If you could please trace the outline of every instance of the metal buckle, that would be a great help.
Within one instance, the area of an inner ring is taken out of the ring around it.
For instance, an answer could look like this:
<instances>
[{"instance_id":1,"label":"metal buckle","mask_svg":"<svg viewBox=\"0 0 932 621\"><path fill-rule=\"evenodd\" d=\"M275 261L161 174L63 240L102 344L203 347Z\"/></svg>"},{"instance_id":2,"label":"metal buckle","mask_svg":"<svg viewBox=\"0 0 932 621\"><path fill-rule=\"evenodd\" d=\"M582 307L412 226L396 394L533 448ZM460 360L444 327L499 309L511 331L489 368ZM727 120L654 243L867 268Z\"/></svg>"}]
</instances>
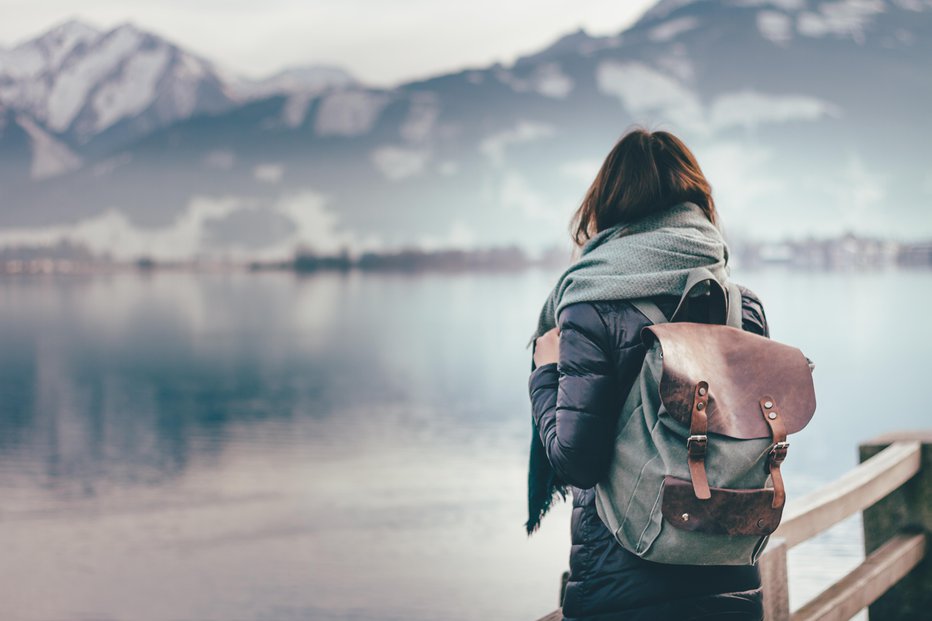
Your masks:
<instances>
[{"instance_id":1,"label":"metal buckle","mask_svg":"<svg viewBox=\"0 0 932 621\"><path fill-rule=\"evenodd\" d=\"M694 458L700 458L705 455L707 446L707 435L692 435L688 437L686 445L689 457Z\"/></svg>"},{"instance_id":2,"label":"metal buckle","mask_svg":"<svg viewBox=\"0 0 932 621\"><path fill-rule=\"evenodd\" d=\"M785 441L774 444L769 453L770 462L773 464L779 465L785 460L789 443Z\"/></svg>"}]
</instances>

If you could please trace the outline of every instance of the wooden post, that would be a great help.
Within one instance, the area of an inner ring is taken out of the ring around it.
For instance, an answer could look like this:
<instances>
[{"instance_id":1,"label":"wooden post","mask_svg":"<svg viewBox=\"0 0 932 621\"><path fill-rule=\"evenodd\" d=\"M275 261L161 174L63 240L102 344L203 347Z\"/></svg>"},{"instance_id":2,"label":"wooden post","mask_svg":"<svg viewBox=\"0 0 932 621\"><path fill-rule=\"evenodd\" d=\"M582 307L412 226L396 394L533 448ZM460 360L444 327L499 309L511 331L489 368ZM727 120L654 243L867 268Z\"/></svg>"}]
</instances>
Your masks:
<instances>
[{"instance_id":1,"label":"wooden post","mask_svg":"<svg viewBox=\"0 0 932 621\"><path fill-rule=\"evenodd\" d=\"M764 617L765 621L788 621L790 617L788 589L787 556L787 547L784 539L778 538L771 538L768 542L766 550L759 559L759 566L763 591Z\"/></svg>"},{"instance_id":2,"label":"wooden post","mask_svg":"<svg viewBox=\"0 0 932 621\"><path fill-rule=\"evenodd\" d=\"M903 485L872 506L863 511L865 554L871 554L901 532L924 532L928 540L932 527L932 430L917 432L901 432L882 436L860 446L860 458L862 462L876 454L895 441L918 441L922 443L920 459L921 463L919 472ZM932 562L925 558L913 570L869 607L869 618L886 620L927 619L932 606Z\"/></svg>"}]
</instances>

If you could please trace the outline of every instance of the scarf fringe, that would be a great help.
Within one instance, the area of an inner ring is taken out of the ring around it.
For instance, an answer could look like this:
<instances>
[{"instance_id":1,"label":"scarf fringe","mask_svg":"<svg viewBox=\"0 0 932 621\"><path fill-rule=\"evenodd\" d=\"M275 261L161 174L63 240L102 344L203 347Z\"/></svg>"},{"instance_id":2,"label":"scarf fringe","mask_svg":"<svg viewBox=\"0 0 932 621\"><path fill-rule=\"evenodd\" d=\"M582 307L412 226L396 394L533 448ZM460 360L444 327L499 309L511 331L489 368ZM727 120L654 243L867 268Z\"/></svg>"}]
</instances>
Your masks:
<instances>
[{"instance_id":1,"label":"scarf fringe","mask_svg":"<svg viewBox=\"0 0 932 621\"><path fill-rule=\"evenodd\" d=\"M552 485L550 495L546 497L540 502L536 512L532 511L531 516L525 524L525 526L528 537L539 530L542 519L549 512L558 496L562 501L566 501L568 491L566 486L561 483Z\"/></svg>"}]
</instances>

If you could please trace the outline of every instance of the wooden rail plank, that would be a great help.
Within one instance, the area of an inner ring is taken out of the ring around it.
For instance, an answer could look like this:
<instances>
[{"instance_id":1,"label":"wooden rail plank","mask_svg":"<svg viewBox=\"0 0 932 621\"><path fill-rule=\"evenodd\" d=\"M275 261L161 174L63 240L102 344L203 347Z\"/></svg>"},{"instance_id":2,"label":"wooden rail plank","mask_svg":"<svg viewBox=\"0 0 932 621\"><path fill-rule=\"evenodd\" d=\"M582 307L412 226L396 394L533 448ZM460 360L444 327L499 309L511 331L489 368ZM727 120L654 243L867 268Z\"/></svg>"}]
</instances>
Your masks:
<instances>
[{"instance_id":1,"label":"wooden rail plank","mask_svg":"<svg viewBox=\"0 0 932 621\"><path fill-rule=\"evenodd\" d=\"M763 589L763 603L766 621L788 621L790 617L788 586L787 549L784 540L771 538L766 549L758 561Z\"/></svg>"},{"instance_id":2,"label":"wooden rail plank","mask_svg":"<svg viewBox=\"0 0 932 621\"><path fill-rule=\"evenodd\" d=\"M558 609L550 613L545 616L537 620L539 621L562 621L563 617L562 610L558 608Z\"/></svg>"},{"instance_id":3,"label":"wooden rail plank","mask_svg":"<svg viewBox=\"0 0 932 621\"><path fill-rule=\"evenodd\" d=\"M897 535L870 555L856 568L792 615L792 621L846 621L876 600L912 570L924 558L926 538L924 533Z\"/></svg>"},{"instance_id":4,"label":"wooden rail plank","mask_svg":"<svg viewBox=\"0 0 932 621\"><path fill-rule=\"evenodd\" d=\"M898 489L863 511L864 547L865 555L869 555L899 533L924 531L928 538L932 532L932 429L899 432L860 444L860 461L866 462L897 441L922 441L921 471ZM921 619L932 618L932 561L927 559L869 606L869 614L872 619Z\"/></svg>"},{"instance_id":5,"label":"wooden rail plank","mask_svg":"<svg viewBox=\"0 0 932 621\"><path fill-rule=\"evenodd\" d=\"M780 526L773 535L784 540L788 549L816 535L849 516L870 506L900 486L916 474L920 468L920 443L916 441L896 442L835 481L809 494L797 501L788 503Z\"/></svg>"}]
</instances>

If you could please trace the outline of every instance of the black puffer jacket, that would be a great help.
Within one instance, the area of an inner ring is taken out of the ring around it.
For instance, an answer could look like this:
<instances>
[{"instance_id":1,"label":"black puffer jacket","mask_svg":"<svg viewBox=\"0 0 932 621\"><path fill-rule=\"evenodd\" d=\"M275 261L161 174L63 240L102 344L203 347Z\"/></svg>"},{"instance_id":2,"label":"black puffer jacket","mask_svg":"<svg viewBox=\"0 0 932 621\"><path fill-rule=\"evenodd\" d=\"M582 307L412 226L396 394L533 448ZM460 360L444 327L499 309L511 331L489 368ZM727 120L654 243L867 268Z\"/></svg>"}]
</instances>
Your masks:
<instances>
[{"instance_id":1,"label":"black puffer jacket","mask_svg":"<svg viewBox=\"0 0 932 621\"><path fill-rule=\"evenodd\" d=\"M663 565L645 561L621 547L602 523L595 509L595 484L607 474L612 453L617 420L623 401L638 375L646 351L639 334L650 321L626 301L578 302L562 308L557 322L560 329L560 361L533 368L528 382L533 412L548 458L556 473L572 489L573 503L571 530L570 575L562 604L565 621L590 621L692 619L760 620L763 616L760 576L757 566L699 566ZM769 337L765 315L758 297L742 287L743 329ZM679 300L672 296L657 296L654 300L668 318ZM700 322L707 314L704 302L691 302L687 319Z\"/></svg>"}]
</instances>

